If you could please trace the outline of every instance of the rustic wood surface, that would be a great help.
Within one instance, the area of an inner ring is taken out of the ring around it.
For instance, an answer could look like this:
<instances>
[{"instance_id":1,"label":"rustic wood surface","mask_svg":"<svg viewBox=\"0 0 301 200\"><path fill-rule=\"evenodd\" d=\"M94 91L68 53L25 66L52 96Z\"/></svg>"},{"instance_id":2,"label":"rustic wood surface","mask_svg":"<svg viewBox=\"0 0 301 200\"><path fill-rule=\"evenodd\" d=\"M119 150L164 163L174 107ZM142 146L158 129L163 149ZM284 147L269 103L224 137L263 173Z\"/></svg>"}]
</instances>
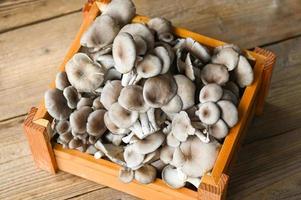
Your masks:
<instances>
[{"instance_id":1,"label":"rustic wood surface","mask_svg":"<svg viewBox=\"0 0 301 200\"><path fill-rule=\"evenodd\" d=\"M278 58L274 72L270 91L263 115L255 118L249 129L243 145L238 155L237 162L233 165L228 194L228 199L301 199L301 43L301 0L259 0L247 1L237 0L223 1L188 0L184 1L176 0L158 1L136 0L137 9L139 13L151 16L164 16L173 21L175 25L188 28L194 31L229 42L235 43L244 48L252 48L256 46L262 46L275 52ZM61 172L55 175L36 169L30 154L29 148L21 126L25 115L33 105L37 105L49 83L53 77L80 25L82 16L80 10L85 0L68 1L64 0L1 0L0 5L0 181L0 199L136 199L131 196L92 182Z\"/></svg>"}]
</instances>

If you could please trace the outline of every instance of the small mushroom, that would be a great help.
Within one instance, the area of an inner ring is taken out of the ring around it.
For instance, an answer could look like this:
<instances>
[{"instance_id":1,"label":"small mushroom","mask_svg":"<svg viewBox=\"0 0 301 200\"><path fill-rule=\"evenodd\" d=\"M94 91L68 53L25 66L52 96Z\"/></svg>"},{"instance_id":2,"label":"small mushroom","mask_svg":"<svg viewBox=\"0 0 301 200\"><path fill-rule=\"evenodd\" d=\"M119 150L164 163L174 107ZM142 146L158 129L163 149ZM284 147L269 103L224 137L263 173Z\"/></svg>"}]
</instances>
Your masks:
<instances>
[{"instance_id":1,"label":"small mushroom","mask_svg":"<svg viewBox=\"0 0 301 200\"><path fill-rule=\"evenodd\" d=\"M174 189L177 189L185 186L185 182L178 177L178 173L176 168L172 167L171 165L166 165L162 171L162 180L170 187Z\"/></svg>"},{"instance_id":2,"label":"small mushroom","mask_svg":"<svg viewBox=\"0 0 301 200\"><path fill-rule=\"evenodd\" d=\"M121 106L117 101L116 103L112 104L108 111L108 115L111 120L117 127L126 129L127 128L131 127L137 120L139 116L138 112L136 111L131 111L127 110Z\"/></svg>"},{"instance_id":3,"label":"small mushroom","mask_svg":"<svg viewBox=\"0 0 301 200\"><path fill-rule=\"evenodd\" d=\"M117 68L112 68L108 69L108 70L105 76L104 83L105 83L109 80L120 80L122 76L122 73L119 72L115 69Z\"/></svg>"},{"instance_id":4,"label":"small mushroom","mask_svg":"<svg viewBox=\"0 0 301 200\"><path fill-rule=\"evenodd\" d=\"M214 83L212 83L205 85L201 90L199 95L199 99L200 103L204 103L209 101L214 102L216 102L222 98L223 94L223 89L218 84Z\"/></svg>"},{"instance_id":5,"label":"small mushroom","mask_svg":"<svg viewBox=\"0 0 301 200\"><path fill-rule=\"evenodd\" d=\"M201 121L202 122L208 125L211 125L217 122L220 117L221 114L220 113L219 107L214 103L212 102L206 102L199 105L199 108L196 112L197 117L198 116Z\"/></svg>"},{"instance_id":6,"label":"small mushroom","mask_svg":"<svg viewBox=\"0 0 301 200\"><path fill-rule=\"evenodd\" d=\"M176 167L180 167L184 164L186 159L182 151L181 151L180 147L176 147L173 154L172 164Z\"/></svg>"},{"instance_id":7,"label":"small mushroom","mask_svg":"<svg viewBox=\"0 0 301 200\"><path fill-rule=\"evenodd\" d=\"M239 87L235 82L231 81L230 81L228 82L227 82L225 86L222 88L229 90L238 98L240 97L239 92L240 94Z\"/></svg>"},{"instance_id":8,"label":"small mushroom","mask_svg":"<svg viewBox=\"0 0 301 200\"><path fill-rule=\"evenodd\" d=\"M134 175L135 179L136 180L140 183L144 184L148 184L154 182L156 178L157 171L155 170L157 169L150 165L145 165L140 168L136 170Z\"/></svg>"},{"instance_id":9,"label":"small mushroom","mask_svg":"<svg viewBox=\"0 0 301 200\"><path fill-rule=\"evenodd\" d=\"M171 22L168 20L162 17L155 17L157 18L153 18L148 21L147 26L151 29L153 30L159 35L163 33L171 32L172 26Z\"/></svg>"},{"instance_id":10,"label":"small mushroom","mask_svg":"<svg viewBox=\"0 0 301 200\"><path fill-rule=\"evenodd\" d=\"M229 79L229 74L227 69L225 66L217 64L208 64L202 69L201 74L201 79L204 84L213 83L215 83L220 85L224 85Z\"/></svg>"},{"instance_id":11,"label":"small mushroom","mask_svg":"<svg viewBox=\"0 0 301 200\"><path fill-rule=\"evenodd\" d=\"M234 76L235 74L236 81L241 88L251 85L254 79L254 73L250 64L247 59L243 56L239 56L239 59L238 64L234 71Z\"/></svg>"},{"instance_id":12,"label":"small mushroom","mask_svg":"<svg viewBox=\"0 0 301 200\"><path fill-rule=\"evenodd\" d=\"M134 178L134 171L132 169L124 167L125 168L120 168L119 173L119 180L120 180L124 183L130 183Z\"/></svg>"},{"instance_id":13,"label":"small mushroom","mask_svg":"<svg viewBox=\"0 0 301 200\"><path fill-rule=\"evenodd\" d=\"M181 142L174 136L172 132L169 132L167 135L166 140L166 144L171 147L177 147L179 146Z\"/></svg>"},{"instance_id":14,"label":"small mushroom","mask_svg":"<svg viewBox=\"0 0 301 200\"><path fill-rule=\"evenodd\" d=\"M153 152L160 147L162 143L163 143L165 139L164 134L160 131L155 133L154 133L148 136L142 140L140 140L136 141L133 145L133 147L137 153L143 154L147 154Z\"/></svg>"},{"instance_id":15,"label":"small mushroom","mask_svg":"<svg viewBox=\"0 0 301 200\"><path fill-rule=\"evenodd\" d=\"M196 87L194 83L189 79L185 76L180 74L181 75L175 75L174 78L176 82L177 86L177 95L181 98L183 105L182 109L185 110L191 107L195 104L195 93Z\"/></svg>"},{"instance_id":16,"label":"small mushroom","mask_svg":"<svg viewBox=\"0 0 301 200\"><path fill-rule=\"evenodd\" d=\"M110 54L107 54L103 55L98 55L94 56L94 59L93 60L98 63L102 66L106 68L106 69L110 69L110 68L114 67L115 63L114 62L113 56Z\"/></svg>"},{"instance_id":17,"label":"small mushroom","mask_svg":"<svg viewBox=\"0 0 301 200\"><path fill-rule=\"evenodd\" d=\"M186 141L189 135L193 135L195 133L195 129L196 128L192 127L191 122L186 112L185 111L181 111L181 112L175 115L172 121L172 129L171 131L175 138L180 141L182 142Z\"/></svg>"},{"instance_id":18,"label":"small mushroom","mask_svg":"<svg viewBox=\"0 0 301 200\"><path fill-rule=\"evenodd\" d=\"M238 61L239 55L234 49L230 48L222 48L217 54L212 57L212 63L219 64L223 65L227 67L228 71L231 71L236 68Z\"/></svg>"},{"instance_id":19,"label":"small mushroom","mask_svg":"<svg viewBox=\"0 0 301 200\"><path fill-rule=\"evenodd\" d=\"M110 142L108 143L111 143L116 146L120 146L122 142L122 138L125 136L123 135L114 134L109 132L105 134L104 138Z\"/></svg>"},{"instance_id":20,"label":"small mushroom","mask_svg":"<svg viewBox=\"0 0 301 200\"><path fill-rule=\"evenodd\" d=\"M97 159L101 159L105 154L101 151L98 151L94 153L94 158Z\"/></svg>"},{"instance_id":21,"label":"small mushroom","mask_svg":"<svg viewBox=\"0 0 301 200\"><path fill-rule=\"evenodd\" d=\"M166 164L172 163L171 162L173 158L173 154L175 149L176 148L166 145L162 147L160 151L160 160Z\"/></svg>"},{"instance_id":22,"label":"small mushroom","mask_svg":"<svg viewBox=\"0 0 301 200\"><path fill-rule=\"evenodd\" d=\"M133 168L137 166L141 165L144 159L145 155L138 152L137 153L137 149L133 145L128 145L126 146L124 152L124 156L123 154L126 164L126 166L130 168Z\"/></svg>"},{"instance_id":23,"label":"small mushroom","mask_svg":"<svg viewBox=\"0 0 301 200\"><path fill-rule=\"evenodd\" d=\"M103 88L100 99L101 102L106 109L109 110L112 104L118 101L118 98L122 89L121 81L119 80L115 80L111 81L107 81L104 87Z\"/></svg>"},{"instance_id":24,"label":"small mushroom","mask_svg":"<svg viewBox=\"0 0 301 200\"><path fill-rule=\"evenodd\" d=\"M225 100L221 100L217 102L218 105L221 110L221 117L226 123L230 128L234 126L238 121L238 111L236 107L231 101Z\"/></svg>"},{"instance_id":25,"label":"small mushroom","mask_svg":"<svg viewBox=\"0 0 301 200\"><path fill-rule=\"evenodd\" d=\"M86 132L87 122L89 115L92 111L93 111L91 107L85 106L83 107L82 107L78 110L74 111L70 116L70 125L73 131L74 131L79 134L83 134Z\"/></svg>"},{"instance_id":26,"label":"small mushroom","mask_svg":"<svg viewBox=\"0 0 301 200\"><path fill-rule=\"evenodd\" d=\"M167 43L172 44L174 40L174 35L170 32L164 32L166 33L161 33L158 37L159 40Z\"/></svg>"},{"instance_id":27,"label":"small mushroom","mask_svg":"<svg viewBox=\"0 0 301 200\"><path fill-rule=\"evenodd\" d=\"M147 54L143 59L143 60L137 63L136 70L138 75L136 78L135 82L137 82L142 78L148 78L153 77L159 74L161 74L160 73L162 69L162 63L160 59L156 56L151 54Z\"/></svg>"},{"instance_id":28,"label":"small mushroom","mask_svg":"<svg viewBox=\"0 0 301 200\"><path fill-rule=\"evenodd\" d=\"M179 95L175 95L167 104L161 107L162 110L166 113L177 113L181 111L183 107L183 103Z\"/></svg>"},{"instance_id":29,"label":"small mushroom","mask_svg":"<svg viewBox=\"0 0 301 200\"><path fill-rule=\"evenodd\" d=\"M152 107L157 108L161 107L165 105L176 95L177 89L177 85L175 81L172 76L166 74L164 75L159 75L155 77L150 78L145 81L143 89L143 95L144 99L148 105Z\"/></svg>"},{"instance_id":30,"label":"small mushroom","mask_svg":"<svg viewBox=\"0 0 301 200\"><path fill-rule=\"evenodd\" d=\"M89 154L93 155L99 150L93 145L89 145L86 150L85 152Z\"/></svg>"},{"instance_id":31,"label":"small mushroom","mask_svg":"<svg viewBox=\"0 0 301 200\"><path fill-rule=\"evenodd\" d=\"M80 53L76 53L72 58L66 65L66 72L69 80L72 86L73 86L80 92L92 92L102 84L104 80L104 76L106 72L106 69L98 64L93 62L86 54Z\"/></svg>"},{"instance_id":32,"label":"small mushroom","mask_svg":"<svg viewBox=\"0 0 301 200\"><path fill-rule=\"evenodd\" d=\"M121 73L127 73L131 71L134 66L136 59L136 48L135 43L133 38L129 33L123 32L124 33L119 33L115 38L113 43L113 47L112 52L116 69Z\"/></svg>"},{"instance_id":33,"label":"small mushroom","mask_svg":"<svg viewBox=\"0 0 301 200\"><path fill-rule=\"evenodd\" d=\"M104 116L104 122L108 130L114 134L122 135L127 134L131 131L129 129L125 129L117 127L111 120L109 117L108 112L106 112Z\"/></svg>"},{"instance_id":34,"label":"small mushroom","mask_svg":"<svg viewBox=\"0 0 301 200\"><path fill-rule=\"evenodd\" d=\"M102 13L102 15L109 15L118 21L119 24L123 25L129 23L135 15L136 14L136 10L135 6L131 0L112 0L109 4L101 3L100 1L100 9Z\"/></svg>"},{"instance_id":35,"label":"small mushroom","mask_svg":"<svg viewBox=\"0 0 301 200\"><path fill-rule=\"evenodd\" d=\"M221 119L219 119L216 123L210 126L209 127L209 131L210 135L211 135L216 138L218 139L222 139L222 138L226 137L229 131L228 127L225 122Z\"/></svg>"},{"instance_id":36,"label":"small mushroom","mask_svg":"<svg viewBox=\"0 0 301 200\"><path fill-rule=\"evenodd\" d=\"M147 51L147 43L146 41L142 36L138 35L134 35L133 38L135 43L137 55L142 56L143 54L144 56Z\"/></svg>"},{"instance_id":37,"label":"small mushroom","mask_svg":"<svg viewBox=\"0 0 301 200\"><path fill-rule=\"evenodd\" d=\"M80 139L75 138L71 139L71 140L68 145L69 148L71 149L75 149L81 147L82 143L82 141Z\"/></svg>"},{"instance_id":38,"label":"small mushroom","mask_svg":"<svg viewBox=\"0 0 301 200\"><path fill-rule=\"evenodd\" d=\"M111 16L103 14L96 18L92 24L88 29L82 36L80 41L81 45L89 48L93 48L95 52L96 51L112 43L114 38L118 33L120 29L120 26L117 21L113 18Z\"/></svg>"},{"instance_id":39,"label":"small mushroom","mask_svg":"<svg viewBox=\"0 0 301 200\"><path fill-rule=\"evenodd\" d=\"M75 109L80 98L80 96L77 91L73 86L69 86L67 87L63 90L63 94L67 101L68 106L72 109Z\"/></svg>"},{"instance_id":40,"label":"small mushroom","mask_svg":"<svg viewBox=\"0 0 301 200\"><path fill-rule=\"evenodd\" d=\"M159 57L160 58L162 62L162 65L161 72L159 73L163 74L167 73L169 69L172 62L168 51L164 46L157 46L154 50L155 55Z\"/></svg>"},{"instance_id":41,"label":"small mushroom","mask_svg":"<svg viewBox=\"0 0 301 200\"><path fill-rule=\"evenodd\" d=\"M101 137L103 134L107 129L104 122L104 116L106 112L105 110L96 110L91 113L90 114L87 120L87 132L91 135L97 137Z\"/></svg>"},{"instance_id":42,"label":"small mushroom","mask_svg":"<svg viewBox=\"0 0 301 200\"><path fill-rule=\"evenodd\" d=\"M95 147L101 151L102 151L103 154L113 162L118 164L122 166L126 166L123 155L124 151L123 147L119 146L116 146L112 144L104 144L99 140L95 143Z\"/></svg>"},{"instance_id":43,"label":"small mushroom","mask_svg":"<svg viewBox=\"0 0 301 200\"><path fill-rule=\"evenodd\" d=\"M57 122L55 126L55 130L60 134L64 134L64 133L72 131L71 130L71 129L69 121L65 120L61 120Z\"/></svg>"},{"instance_id":44,"label":"small mushroom","mask_svg":"<svg viewBox=\"0 0 301 200\"><path fill-rule=\"evenodd\" d=\"M143 89L141 86L137 85L128 85L121 90L120 95L118 99L118 103L123 107L128 110L133 111L145 112L147 111L149 107L146 104L143 98Z\"/></svg>"},{"instance_id":45,"label":"small mushroom","mask_svg":"<svg viewBox=\"0 0 301 200\"><path fill-rule=\"evenodd\" d=\"M70 132L66 132L62 134L60 134L59 139L66 144L67 144L74 138Z\"/></svg>"},{"instance_id":46,"label":"small mushroom","mask_svg":"<svg viewBox=\"0 0 301 200\"><path fill-rule=\"evenodd\" d=\"M224 100L228 100L235 104L236 106L238 103L238 99L236 95L231 91L226 89L223 89L223 95L221 99Z\"/></svg>"},{"instance_id":47,"label":"small mushroom","mask_svg":"<svg viewBox=\"0 0 301 200\"><path fill-rule=\"evenodd\" d=\"M67 100L64 98L63 93L61 90L55 89L50 89L46 91L44 97L45 102L45 106L49 114L54 118L58 120L63 120L68 118L72 111L68 106L67 104Z\"/></svg>"},{"instance_id":48,"label":"small mushroom","mask_svg":"<svg viewBox=\"0 0 301 200\"><path fill-rule=\"evenodd\" d=\"M218 54L222 49L227 48L231 48L240 54L242 53L240 49L237 45L231 44L226 44L219 46L215 48L213 53L216 54Z\"/></svg>"},{"instance_id":49,"label":"small mushroom","mask_svg":"<svg viewBox=\"0 0 301 200\"><path fill-rule=\"evenodd\" d=\"M211 58L209 52L209 51L206 47L202 45L198 42L191 38L187 38L179 45L183 47L180 48L183 48L187 50L193 55L197 58L201 60L205 63L207 63L210 59Z\"/></svg>"},{"instance_id":50,"label":"small mushroom","mask_svg":"<svg viewBox=\"0 0 301 200\"><path fill-rule=\"evenodd\" d=\"M76 108L78 110L82 107L86 106L91 107L93 103L93 99L88 97L81 97L77 103Z\"/></svg>"},{"instance_id":51,"label":"small mushroom","mask_svg":"<svg viewBox=\"0 0 301 200\"><path fill-rule=\"evenodd\" d=\"M61 71L63 72L60 72L56 74L55 83L57 89L62 90L67 87L70 86L70 82L68 80L67 75L65 71Z\"/></svg>"},{"instance_id":52,"label":"small mushroom","mask_svg":"<svg viewBox=\"0 0 301 200\"><path fill-rule=\"evenodd\" d=\"M94 110L104 109L104 107L100 100L100 97L97 97L93 100L92 107Z\"/></svg>"}]
</instances>

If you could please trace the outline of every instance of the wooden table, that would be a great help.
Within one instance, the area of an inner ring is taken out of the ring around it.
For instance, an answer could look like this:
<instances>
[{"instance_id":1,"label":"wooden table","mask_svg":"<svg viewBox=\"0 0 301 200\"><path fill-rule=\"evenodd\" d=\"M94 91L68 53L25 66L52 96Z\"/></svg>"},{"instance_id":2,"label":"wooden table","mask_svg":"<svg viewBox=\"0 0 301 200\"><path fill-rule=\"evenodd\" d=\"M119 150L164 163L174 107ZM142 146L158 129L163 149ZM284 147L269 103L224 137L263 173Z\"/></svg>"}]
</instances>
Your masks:
<instances>
[{"instance_id":1,"label":"wooden table","mask_svg":"<svg viewBox=\"0 0 301 200\"><path fill-rule=\"evenodd\" d=\"M270 92L263 115L255 119L249 129L243 146L238 154L237 163L233 166L227 199L301 199L301 0L255 0L251 1L235 0L215 0L211 1L199 0L165 0L159 1L135 0L138 12L151 16L163 16L171 20L175 25L184 27L211 37L237 44L244 48L251 48L259 46L272 50L277 54L278 58L274 72ZM36 169L32 160L27 142L23 133L21 125L27 112L31 106L37 105L48 85L54 76L81 22L81 7L85 0L75 0L71 1L61 0L1 0L0 5L0 199L135 199L131 196L92 182L61 172L55 175Z\"/></svg>"}]
</instances>

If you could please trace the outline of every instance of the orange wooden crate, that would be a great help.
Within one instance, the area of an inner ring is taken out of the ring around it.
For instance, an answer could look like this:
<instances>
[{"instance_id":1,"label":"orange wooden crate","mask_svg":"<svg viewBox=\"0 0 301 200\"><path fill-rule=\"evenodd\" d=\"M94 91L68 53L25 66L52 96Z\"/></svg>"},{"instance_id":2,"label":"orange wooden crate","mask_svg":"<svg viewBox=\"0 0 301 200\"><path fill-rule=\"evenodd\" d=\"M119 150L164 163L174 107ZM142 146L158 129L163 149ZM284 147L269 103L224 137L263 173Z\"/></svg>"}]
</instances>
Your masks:
<instances>
[{"instance_id":1,"label":"orange wooden crate","mask_svg":"<svg viewBox=\"0 0 301 200\"><path fill-rule=\"evenodd\" d=\"M240 119L236 126L231 129L229 134L225 139L213 169L210 175L205 175L202 179L201 184L197 192L188 188L174 189L169 188L161 179L157 179L154 183L143 185L135 181L128 184L124 184L118 180L118 173L120 166L104 159L97 160L91 155L75 150L64 149L59 145L52 146L49 137L51 129L50 126L52 119L46 110L43 101L38 108L32 108L24 122L24 131L28 139L33 157L37 167L50 172L55 173L58 169L84 178L116 189L144 199L224 199L226 196L226 192L229 179L228 173L229 165L233 157L233 154L237 151L243 135L247 128L249 123L255 114L262 114L264 102L269 88L272 71L275 61L275 55L269 51L256 47L254 51L245 51L248 59L254 62L254 70L255 78L253 84L246 88L242 97L238 108ZM82 35L100 12L96 3L91 3L85 4L84 13L84 19L79 31L68 52L59 70L64 70L65 64L80 48L80 39ZM225 44L223 42L180 28L174 27L174 34L180 37L190 37L210 48ZM148 18L144 16L137 15L132 21L143 23L147 22ZM54 88L54 82L49 86ZM103 3L108 2L108 0L103 0Z\"/></svg>"}]
</instances>

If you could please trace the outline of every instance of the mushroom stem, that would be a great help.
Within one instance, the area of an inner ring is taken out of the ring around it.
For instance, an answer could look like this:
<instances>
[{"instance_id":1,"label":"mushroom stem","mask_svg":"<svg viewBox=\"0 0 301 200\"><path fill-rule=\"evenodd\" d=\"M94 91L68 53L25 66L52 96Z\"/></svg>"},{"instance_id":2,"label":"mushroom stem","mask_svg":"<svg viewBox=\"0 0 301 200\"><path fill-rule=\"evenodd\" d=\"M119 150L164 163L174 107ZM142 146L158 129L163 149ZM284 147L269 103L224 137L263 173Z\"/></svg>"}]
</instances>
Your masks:
<instances>
[{"instance_id":1,"label":"mushroom stem","mask_svg":"<svg viewBox=\"0 0 301 200\"><path fill-rule=\"evenodd\" d=\"M131 132L129 132L131 133L126 136L122 138L122 141L127 144L130 143L130 142L132 138L135 134L133 131Z\"/></svg>"},{"instance_id":2,"label":"mushroom stem","mask_svg":"<svg viewBox=\"0 0 301 200\"><path fill-rule=\"evenodd\" d=\"M139 74L138 75L135 69L133 69L129 72L124 74L123 75L121 82L122 86L124 86L124 87L128 85L134 85L139 82L142 78Z\"/></svg>"},{"instance_id":3,"label":"mushroom stem","mask_svg":"<svg viewBox=\"0 0 301 200\"><path fill-rule=\"evenodd\" d=\"M151 130L155 132L159 130L161 128L159 127L158 127L155 117L155 110L154 108L150 108L147 112L147 116L149 120L150 124Z\"/></svg>"},{"instance_id":4,"label":"mushroom stem","mask_svg":"<svg viewBox=\"0 0 301 200\"><path fill-rule=\"evenodd\" d=\"M207 129L204 129L203 134L201 131L197 130L196 130L194 134L203 142L205 143L209 143L210 142L209 135L209 131L208 133ZM206 135L207 136L204 135L205 133Z\"/></svg>"}]
</instances>

